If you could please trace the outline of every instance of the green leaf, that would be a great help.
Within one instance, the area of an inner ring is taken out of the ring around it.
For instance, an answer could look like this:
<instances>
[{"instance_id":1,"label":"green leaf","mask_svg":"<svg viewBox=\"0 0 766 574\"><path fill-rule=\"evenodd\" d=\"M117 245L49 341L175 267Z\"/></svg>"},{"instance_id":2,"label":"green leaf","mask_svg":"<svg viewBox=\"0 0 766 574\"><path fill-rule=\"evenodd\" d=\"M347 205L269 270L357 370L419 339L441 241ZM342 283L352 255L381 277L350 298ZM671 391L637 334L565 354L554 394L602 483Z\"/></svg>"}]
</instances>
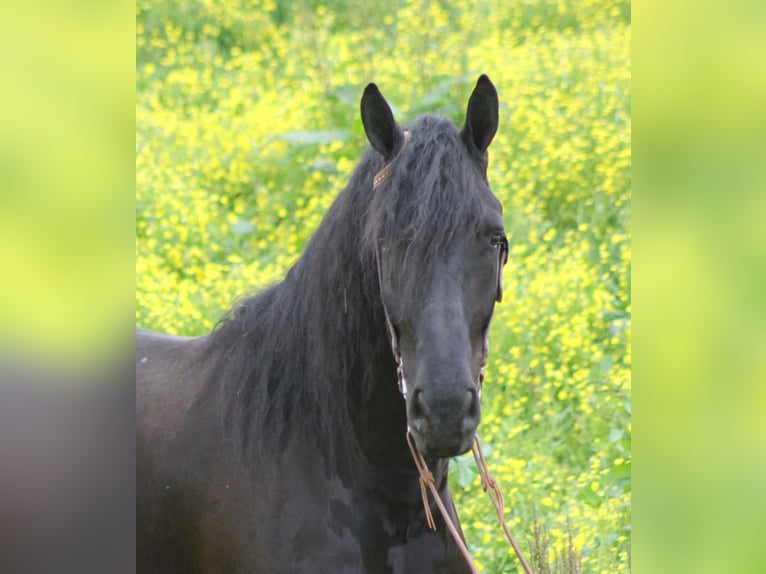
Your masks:
<instances>
[{"instance_id":1,"label":"green leaf","mask_svg":"<svg viewBox=\"0 0 766 574\"><path fill-rule=\"evenodd\" d=\"M338 100L348 105L356 107L359 103L361 90L359 86L355 84L344 85L337 88L330 94Z\"/></svg>"},{"instance_id":2,"label":"green leaf","mask_svg":"<svg viewBox=\"0 0 766 574\"><path fill-rule=\"evenodd\" d=\"M253 224L248 221L239 218L236 222L231 225L231 228L233 232L239 235L247 235L251 234L254 230Z\"/></svg>"},{"instance_id":3,"label":"green leaf","mask_svg":"<svg viewBox=\"0 0 766 574\"><path fill-rule=\"evenodd\" d=\"M321 130L317 131L297 131L289 132L277 135L276 139L287 141L289 143L300 145L325 144L335 142L344 142L348 140L350 134L350 130Z\"/></svg>"},{"instance_id":4,"label":"green leaf","mask_svg":"<svg viewBox=\"0 0 766 574\"><path fill-rule=\"evenodd\" d=\"M337 166L335 162L325 159L317 159L309 165L307 169L310 171L315 171L334 174L337 173Z\"/></svg>"},{"instance_id":5,"label":"green leaf","mask_svg":"<svg viewBox=\"0 0 766 574\"><path fill-rule=\"evenodd\" d=\"M609 440L610 442L614 442L618 441L622 439L624 435L624 430L620 428L612 428L610 431L609 436Z\"/></svg>"},{"instance_id":6,"label":"green leaf","mask_svg":"<svg viewBox=\"0 0 766 574\"><path fill-rule=\"evenodd\" d=\"M611 481L619 481L627 479L629 480L631 476L631 466L630 462L625 462L615 466L610 469L607 474L607 479Z\"/></svg>"},{"instance_id":7,"label":"green leaf","mask_svg":"<svg viewBox=\"0 0 766 574\"><path fill-rule=\"evenodd\" d=\"M478 472L474 458L467 456L452 459L454 466L454 475L457 483L460 488L467 488L473 481Z\"/></svg>"}]
</instances>

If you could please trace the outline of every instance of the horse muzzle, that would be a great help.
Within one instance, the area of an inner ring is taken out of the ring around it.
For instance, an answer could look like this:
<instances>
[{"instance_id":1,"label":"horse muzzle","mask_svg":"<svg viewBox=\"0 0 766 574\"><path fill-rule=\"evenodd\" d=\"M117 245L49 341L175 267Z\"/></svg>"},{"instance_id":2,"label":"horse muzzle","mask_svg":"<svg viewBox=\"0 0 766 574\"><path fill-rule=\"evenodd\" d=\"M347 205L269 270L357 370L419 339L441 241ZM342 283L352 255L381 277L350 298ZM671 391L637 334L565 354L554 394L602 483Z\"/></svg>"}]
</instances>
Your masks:
<instances>
[{"instance_id":1,"label":"horse muzzle","mask_svg":"<svg viewBox=\"0 0 766 574\"><path fill-rule=\"evenodd\" d=\"M460 455L470 450L480 419L480 407L477 389L472 384L469 388L447 392L437 389L429 392L424 389L414 388L407 406L407 416L409 428L419 451L426 457L447 458Z\"/></svg>"}]
</instances>

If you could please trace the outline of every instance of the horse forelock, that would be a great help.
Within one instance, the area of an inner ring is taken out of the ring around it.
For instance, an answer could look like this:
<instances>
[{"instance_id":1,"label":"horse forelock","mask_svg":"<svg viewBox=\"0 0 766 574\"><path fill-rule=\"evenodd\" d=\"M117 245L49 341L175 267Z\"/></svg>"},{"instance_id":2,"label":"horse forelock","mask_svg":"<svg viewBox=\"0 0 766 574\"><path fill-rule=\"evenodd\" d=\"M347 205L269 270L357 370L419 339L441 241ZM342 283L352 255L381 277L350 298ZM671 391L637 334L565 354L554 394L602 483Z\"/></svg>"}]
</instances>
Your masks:
<instances>
[{"instance_id":1,"label":"horse forelock","mask_svg":"<svg viewBox=\"0 0 766 574\"><path fill-rule=\"evenodd\" d=\"M384 247L387 260L395 263L401 297L411 300L417 299L418 281L423 269L428 269L436 257L449 249L453 239L463 233L477 232L477 226L494 200L483 173L483 166L468 151L454 125L447 119L426 115L418 118L409 129L411 134L408 143L394 160L391 173L376 191L370 202L364 233L364 248L371 253Z\"/></svg>"}]
</instances>

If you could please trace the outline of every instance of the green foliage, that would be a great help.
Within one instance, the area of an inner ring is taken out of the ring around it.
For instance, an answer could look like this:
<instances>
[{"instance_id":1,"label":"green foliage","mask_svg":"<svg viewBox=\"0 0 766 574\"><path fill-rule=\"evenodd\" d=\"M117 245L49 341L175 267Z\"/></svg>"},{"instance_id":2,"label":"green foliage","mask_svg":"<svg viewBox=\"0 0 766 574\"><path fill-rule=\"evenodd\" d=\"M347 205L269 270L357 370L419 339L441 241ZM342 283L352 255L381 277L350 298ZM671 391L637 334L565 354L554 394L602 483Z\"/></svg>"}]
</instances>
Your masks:
<instances>
[{"instance_id":1,"label":"green foliage","mask_svg":"<svg viewBox=\"0 0 766 574\"><path fill-rule=\"evenodd\" d=\"M530 541L527 551L544 558L551 572L629 572L631 427L630 422L630 4L609 0L492 2L488 0L363 2L359 0L285 2L208 0L137 3L137 110L136 188L137 323L164 332L193 335L208 331L236 297L279 279L296 258L353 169L365 144L357 103L366 82L375 81L395 108L396 117L404 123L423 112L437 112L462 122L467 97L479 73L489 74L501 98L500 129L490 149L489 181L503 205L512 252L504 273L505 299L494 315L481 432L490 468L506 496L506 518L517 539ZM470 548L483 572L516 572L518 566L501 533L470 458L456 459L451 483Z\"/></svg>"}]
</instances>

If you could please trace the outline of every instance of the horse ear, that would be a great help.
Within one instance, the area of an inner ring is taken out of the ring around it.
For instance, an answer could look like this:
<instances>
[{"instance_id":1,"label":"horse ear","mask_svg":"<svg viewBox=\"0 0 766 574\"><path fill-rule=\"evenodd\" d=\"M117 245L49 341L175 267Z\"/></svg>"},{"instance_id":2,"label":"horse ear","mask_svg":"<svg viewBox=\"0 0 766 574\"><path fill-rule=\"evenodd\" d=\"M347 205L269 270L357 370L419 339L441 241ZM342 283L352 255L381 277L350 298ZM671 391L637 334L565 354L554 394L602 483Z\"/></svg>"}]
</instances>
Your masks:
<instances>
[{"instance_id":1,"label":"horse ear","mask_svg":"<svg viewBox=\"0 0 766 574\"><path fill-rule=\"evenodd\" d=\"M468 148L483 154L491 142L497 130L498 124L498 97L494 85L486 75L482 74L478 79L477 83L469 99L465 123L461 131L461 137Z\"/></svg>"},{"instance_id":2,"label":"horse ear","mask_svg":"<svg viewBox=\"0 0 766 574\"><path fill-rule=\"evenodd\" d=\"M365 89L361 101L361 117L368 140L373 147L387 159L391 159L394 151L399 144L403 136L401 131L394 118L390 107L374 83L369 83Z\"/></svg>"}]
</instances>

